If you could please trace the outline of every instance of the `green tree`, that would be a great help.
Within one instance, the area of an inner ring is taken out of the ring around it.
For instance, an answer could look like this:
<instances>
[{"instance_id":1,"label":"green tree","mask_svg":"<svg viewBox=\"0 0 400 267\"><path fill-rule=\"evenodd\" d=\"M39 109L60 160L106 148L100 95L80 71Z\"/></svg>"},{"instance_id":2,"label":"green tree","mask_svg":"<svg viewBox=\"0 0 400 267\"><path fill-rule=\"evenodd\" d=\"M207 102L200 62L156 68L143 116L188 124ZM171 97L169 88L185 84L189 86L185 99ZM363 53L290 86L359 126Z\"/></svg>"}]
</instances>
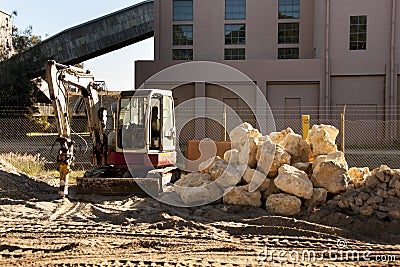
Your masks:
<instances>
[{"instance_id":1,"label":"green tree","mask_svg":"<svg viewBox=\"0 0 400 267\"><path fill-rule=\"evenodd\" d=\"M30 26L21 32L14 25L13 29L13 33L12 36L13 46L16 53L20 53L28 49L34 45L40 43L41 41L41 36L35 35L32 33L33 29L31 25Z\"/></svg>"},{"instance_id":2,"label":"green tree","mask_svg":"<svg viewBox=\"0 0 400 267\"><path fill-rule=\"evenodd\" d=\"M25 30L21 31L14 25L12 27L12 39L13 47L15 51L15 53L19 53L24 51L28 49L34 45L40 43L41 41L41 36L33 34L33 29L32 25L29 25ZM14 10L12 13L12 17L14 18L18 15L17 11Z\"/></svg>"}]
</instances>

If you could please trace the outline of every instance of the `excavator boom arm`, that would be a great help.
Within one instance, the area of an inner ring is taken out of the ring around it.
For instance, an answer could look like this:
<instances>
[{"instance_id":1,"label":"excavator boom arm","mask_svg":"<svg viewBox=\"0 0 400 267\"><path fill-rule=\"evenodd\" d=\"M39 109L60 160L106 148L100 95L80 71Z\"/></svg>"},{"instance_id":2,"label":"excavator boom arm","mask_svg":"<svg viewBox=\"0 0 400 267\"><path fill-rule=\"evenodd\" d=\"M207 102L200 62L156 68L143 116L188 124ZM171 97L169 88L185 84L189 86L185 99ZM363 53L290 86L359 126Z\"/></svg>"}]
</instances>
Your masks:
<instances>
[{"instance_id":1,"label":"excavator boom arm","mask_svg":"<svg viewBox=\"0 0 400 267\"><path fill-rule=\"evenodd\" d=\"M71 138L71 126L69 108L69 99L67 90L68 86L72 86L77 87L83 98L85 103L86 112L88 119L88 126L93 142L93 148L94 152L97 156L97 162L102 160L105 142L102 130L105 123L99 120L99 114L102 109L99 106L99 99L97 91L94 85L94 77L89 72L77 67L63 65L51 60L47 64L46 70L47 82L47 87L45 82L41 81L40 87L36 82L40 90L44 91L45 94L49 96L52 103L56 119L57 129L59 137L56 139L60 144L59 154L56 161L60 164L60 194L68 195L68 178L74 158L73 153L73 147L74 143Z\"/></svg>"}]
</instances>

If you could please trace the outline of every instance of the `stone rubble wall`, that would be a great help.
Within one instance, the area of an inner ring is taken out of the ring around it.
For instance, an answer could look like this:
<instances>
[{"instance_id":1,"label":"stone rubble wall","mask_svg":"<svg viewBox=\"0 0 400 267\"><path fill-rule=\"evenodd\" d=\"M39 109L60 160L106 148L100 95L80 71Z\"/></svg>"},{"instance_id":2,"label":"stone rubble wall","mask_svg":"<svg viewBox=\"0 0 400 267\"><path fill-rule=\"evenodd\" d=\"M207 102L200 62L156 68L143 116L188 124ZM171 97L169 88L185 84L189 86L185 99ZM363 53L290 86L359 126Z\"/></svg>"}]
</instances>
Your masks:
<instances>
[{"instance_id":1,"label":"stone rubble wall","mask_svg":"<svg viewBox=\"0 0 400 267\"><path fill-rule=\"evenodd\" d=\"M194 204L200 201L208 200L213 201L223 192L222 201L227 204L256 206L265 208L273 214L292 216L299 213L303 209L312 210L321 206L338 208L355 215L375 216L381 219L388 219L392 220L400 218L400 170L393 170L384 165L371 171L367 168L348 168L344 153L338 150L335 141L339 131L331 125L313 125L306 140L289 128L279 132L273 132L268 135L264 136L248 123L243 123L230 132L230 136L232 143L232 149L226 152L223 159L218 156L201 163L199 172L191 173L183 177L175 183L176 192L185 204Z\"/></svg>"}]
</instances>

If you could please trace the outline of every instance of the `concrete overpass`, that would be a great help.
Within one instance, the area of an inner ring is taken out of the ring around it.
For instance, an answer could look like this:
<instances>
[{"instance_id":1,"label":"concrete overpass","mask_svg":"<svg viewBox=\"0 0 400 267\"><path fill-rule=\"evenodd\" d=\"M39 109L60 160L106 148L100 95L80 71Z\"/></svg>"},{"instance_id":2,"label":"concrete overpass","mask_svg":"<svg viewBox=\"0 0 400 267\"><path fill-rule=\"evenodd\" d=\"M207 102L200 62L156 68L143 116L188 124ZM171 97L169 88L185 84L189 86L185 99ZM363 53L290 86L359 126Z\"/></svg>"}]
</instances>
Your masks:
<instances>
[{"instance_id":1,"label":"concrete overpass","mask_svg":"<svg viewBox=\"0 0 400 267\"><path fill-rule=\"evenodd\" d=\"M0 65L0 85L6 85L8 75L2 75L14 68L10 66L23 62L30 65L27 75L33 77L39 74L44 70L47 59L53 59L60 63L71 65L79 63L135 43L154 36L154 7L153 0L148 0L143 2L87 22L65 30L43 41L24 52L14 56Z\"/></svg>"}]
</instances>

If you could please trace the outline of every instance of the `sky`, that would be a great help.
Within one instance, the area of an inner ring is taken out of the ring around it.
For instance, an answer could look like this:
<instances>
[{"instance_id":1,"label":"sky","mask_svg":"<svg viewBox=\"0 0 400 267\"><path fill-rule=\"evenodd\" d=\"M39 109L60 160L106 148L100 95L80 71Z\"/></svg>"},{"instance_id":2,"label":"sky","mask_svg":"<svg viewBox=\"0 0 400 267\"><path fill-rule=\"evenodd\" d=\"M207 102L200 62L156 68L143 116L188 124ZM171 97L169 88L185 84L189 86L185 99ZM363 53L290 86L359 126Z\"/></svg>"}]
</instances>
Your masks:
<instances>
[{"instance_id":1,"label":"sky","mask_svg":"<svg viewBox=\"0 0 400 267\"><path fill-rule=\"evenodd\" d=\"M43 40L52 36L66 29L135 4L144 0L70 0L66 1L42 0L0 0L0 10L6 13L11 14L15 9L17 12L17 16L13 18L13 25L22 31L31 25L33 28L33 34L41 36ZM134 89L134 61L139 60L154 60L154 42L152 37L143 41L84 62L84 68L90 70L94 75L96 81L105 81L109 90L125 90Z\"/></svg>"}]
</instances>

